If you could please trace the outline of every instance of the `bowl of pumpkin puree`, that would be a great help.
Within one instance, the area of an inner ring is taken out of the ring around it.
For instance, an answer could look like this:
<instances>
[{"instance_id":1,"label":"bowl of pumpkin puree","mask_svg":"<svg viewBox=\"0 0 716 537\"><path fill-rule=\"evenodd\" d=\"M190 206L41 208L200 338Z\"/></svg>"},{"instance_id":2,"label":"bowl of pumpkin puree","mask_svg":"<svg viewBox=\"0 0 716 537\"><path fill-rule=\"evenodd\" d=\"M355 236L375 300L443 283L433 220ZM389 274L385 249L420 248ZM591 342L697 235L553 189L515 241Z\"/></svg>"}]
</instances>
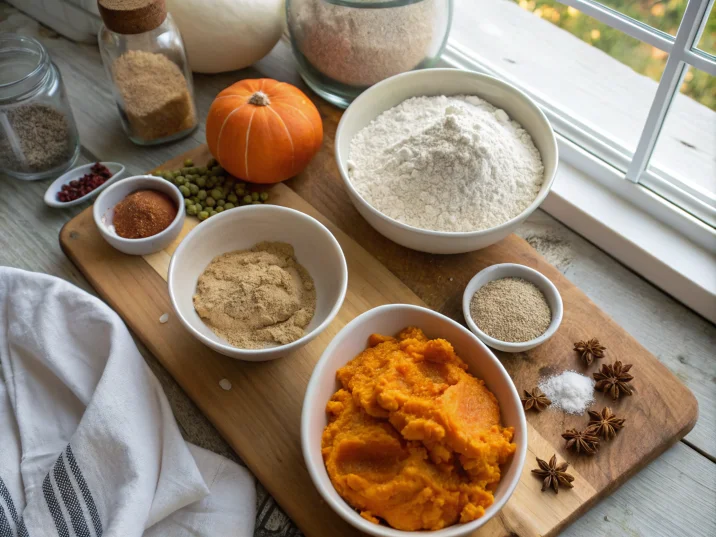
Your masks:
<instances>
[{"instance_id":1,"label":"bowl of pumpkin puree","mask_svg":"<svg viewBox=\"0 0 716 537\"><path fill-rule=\"evenodd\" d=\"M464 327L437 312L418 306L395 304L371 309L347 324L329 344L313 371L304 400L301 428L302 448L309 474L322 497L343 519L365 533L381 537L398 537L420 531L439 537L464 537L483 525L503 507L519 481L527 449L526 421L519 396L506 370L490 350Z\"/></svg>"}]
</instances>

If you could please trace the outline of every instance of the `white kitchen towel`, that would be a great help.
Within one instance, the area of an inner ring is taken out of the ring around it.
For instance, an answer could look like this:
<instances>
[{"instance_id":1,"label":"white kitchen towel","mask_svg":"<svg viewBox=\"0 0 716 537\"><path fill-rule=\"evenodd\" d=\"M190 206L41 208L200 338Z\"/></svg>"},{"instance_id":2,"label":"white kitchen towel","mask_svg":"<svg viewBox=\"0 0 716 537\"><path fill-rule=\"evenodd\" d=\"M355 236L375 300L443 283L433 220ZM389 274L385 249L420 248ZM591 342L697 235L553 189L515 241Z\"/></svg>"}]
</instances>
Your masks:
<instances>
[{"instance_id":1,"label":"white kitchen towel","mask_svg":"<svg viewBox=\"0 0 716 537\"><path fill-rule=\"evenodd\" d=\"M0 537L205 537L247 537L253 534L255 511L255 486L249 471L220 456L184 442L160 384L144 362L122 320L102 302L61 279L0 266L0 512Z\"/></svg>"}]
</instances>

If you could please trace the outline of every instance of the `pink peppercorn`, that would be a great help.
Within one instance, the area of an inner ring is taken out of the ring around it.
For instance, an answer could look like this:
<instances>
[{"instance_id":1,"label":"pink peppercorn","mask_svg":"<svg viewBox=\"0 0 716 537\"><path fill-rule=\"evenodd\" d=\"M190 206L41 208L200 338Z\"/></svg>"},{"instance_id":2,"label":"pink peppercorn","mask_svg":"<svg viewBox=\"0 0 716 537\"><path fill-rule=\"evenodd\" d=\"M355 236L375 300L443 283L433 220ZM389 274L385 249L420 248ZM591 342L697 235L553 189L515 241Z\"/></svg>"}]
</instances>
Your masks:
<instances>
[{"instance_id":1,"label":"pink peppercorn","mask_svg":"<svg viewBox=\"0 0 716 537\"><path fill-rule=\"evenodd\" d=\"M73 180L68 183L63 185L57 196L58 201L63 202L67 202L75 200L86 195L106 182L112 175L107 167L98 162L91 167L90 173L85 175L79 179Z\"/></svg>"}]
</instances>

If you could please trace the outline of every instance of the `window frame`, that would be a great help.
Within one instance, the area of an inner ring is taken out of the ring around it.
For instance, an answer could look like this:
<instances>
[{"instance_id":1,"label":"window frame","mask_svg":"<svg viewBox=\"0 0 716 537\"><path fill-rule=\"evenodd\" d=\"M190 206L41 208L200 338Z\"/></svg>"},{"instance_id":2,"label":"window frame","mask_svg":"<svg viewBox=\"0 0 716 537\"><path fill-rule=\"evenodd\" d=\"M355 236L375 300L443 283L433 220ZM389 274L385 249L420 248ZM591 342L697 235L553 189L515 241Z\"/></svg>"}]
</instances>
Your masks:
<instances>
[{"instance_id":1,"label":"window frame","mask_svg":"<svg viewBox=\"0 0 716 537\"><path fill-rule=\"evenodd\" d=\"M442 56L442 65L485 73L505 80L531 95L549 118L558 136L561 158L657 219L666 222L688 238L707 250L716 252L716 196L698 191L665 171L649 165L657 141L672 102L678 92L689 65L716 77L716 58L694 48L699 40L715 0L689 0L676 35L672 36L620 13L593 0L556 0L562 4L572 7L634 38L649 44L670 54L667 61L634 153L611 140L609 136L575 120L529 87L524 86L511 75L481 58L467 46L450 39Z\"/></svg>"}]
</instances>

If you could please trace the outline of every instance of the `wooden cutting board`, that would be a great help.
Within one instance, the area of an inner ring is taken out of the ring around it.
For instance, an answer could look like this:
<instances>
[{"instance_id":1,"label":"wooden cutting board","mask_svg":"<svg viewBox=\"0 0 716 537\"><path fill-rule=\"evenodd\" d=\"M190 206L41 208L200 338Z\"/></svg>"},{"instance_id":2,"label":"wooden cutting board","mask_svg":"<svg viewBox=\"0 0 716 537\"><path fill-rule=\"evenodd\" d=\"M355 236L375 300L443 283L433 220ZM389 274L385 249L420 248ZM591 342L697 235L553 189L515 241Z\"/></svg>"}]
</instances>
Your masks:
<instances>
[{"instance_id":1,"label":"wooden cutting board","mask_svg":"<svg viewBox=\"0 0 716 537\"><path fill-rule=\"evenodd\" d=\"M676 377L523 240L514 235L487 249L465 255L437 256L408 251L369 231L342 193L320 181L330 169L330 143L326 143L310 168L291 187L281 184L271 189L271 202L300 210L320 220L333 232L345 253L349 271L349 286L344 304L334 322L318 337L302 349L279 360L265 363L241 363L213 352L191 336L172 313L165 280L170 257L181 238L199 222L189 217L181 236L167 250L143 258L124 255L110 247L97 232L90 207L65 225L60 236L62 248L97 290L163 364L305 534L309 537L359 536L322 501L306 472L300 446L300 414L304 393L314 365L330 340L345 324L362 312L385 303L425 303L463 322L458 303L466 281L479 269L495 263L520 263L534 268L553 280L564 300L564 321L555 336L542 346L523 354L498 354L520 391L534 387L540 377L571 368L589 375L600 366L585 367L572 349L574 341L597 336L607 348L606 364L618 359L632 364L634 395L614 403L599 392L593 408L601 410L606 404L626 420L626 427L594 457L580 457L565 450L561 433L568 427L584 428L588 418L565 415L557 411L528 412L529 453L519 486L501 513L473 535L478 536L553 536L682 437L694 426L698 412L695 397ZM530 474L536 458L549 459L554 453L570 462L575 488L558 493L540 493L541 481ZM203 146L160 166L164 169L178 168L186 157L200 166L209 158ZM338 114L322 108L330 142ZM327 210L320 212L303 198L319 199ZM339 209L338 225L323 215ZM231 390L221 389L219 380L229 379ZM160 324L159 317L169 312L169 323Z\"/></svg>"}]
</instances>

